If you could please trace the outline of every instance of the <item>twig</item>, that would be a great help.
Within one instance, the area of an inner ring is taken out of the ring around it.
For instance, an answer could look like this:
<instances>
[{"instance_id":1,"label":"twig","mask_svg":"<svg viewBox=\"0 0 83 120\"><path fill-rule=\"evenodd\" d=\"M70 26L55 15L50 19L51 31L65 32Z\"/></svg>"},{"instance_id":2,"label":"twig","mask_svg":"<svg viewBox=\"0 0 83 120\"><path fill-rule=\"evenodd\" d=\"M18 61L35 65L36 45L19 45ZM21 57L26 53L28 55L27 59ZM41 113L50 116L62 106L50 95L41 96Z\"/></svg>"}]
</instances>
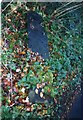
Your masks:
<instances>
[{"instance_id":1,"label":"twig","mask_svg":"<svg viewBox=\"0 0 83 120\"><path fill-rule=\"evenodd\" d=\"M12 96L13 89L12 78L12 71L10 67L10 78L11 86L10 90L11 88L10 95L11 100L12 98L11 99Z\"/></svg>"},{"instance_id":2,"label":"twig","mask_svg":"<svg viewBox=\"0 0 83 120\"><path fill-rule=\"evenodd\" d=\"M14 0L10 0L12 1L2 10L2 13L8 8L13 1Z\"/></svg>"}]
</instances>

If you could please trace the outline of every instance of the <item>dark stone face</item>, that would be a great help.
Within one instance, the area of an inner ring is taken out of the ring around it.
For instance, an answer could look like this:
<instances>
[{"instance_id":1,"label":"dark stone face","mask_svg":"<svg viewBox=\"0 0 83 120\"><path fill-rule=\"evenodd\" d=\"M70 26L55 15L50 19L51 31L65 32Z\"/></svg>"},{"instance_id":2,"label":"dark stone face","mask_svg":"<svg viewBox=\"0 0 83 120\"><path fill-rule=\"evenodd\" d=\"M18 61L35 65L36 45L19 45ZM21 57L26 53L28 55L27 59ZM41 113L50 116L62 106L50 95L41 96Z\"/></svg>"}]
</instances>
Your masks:
<instances>
[{"instance_id":1,"label":"dark stone face","mask_svg":"<svg viewBox=\"0 0 83 120\"><path fill-rule=\"evenodd\" d=\"M30 11L29 13L28 11L28 21L29 23L34 20L38 22L40 25L42 22L43 21L41 16L35 12L34 11Z\"/></svg>"},{"instance_id":2,"label":"dark stone face","mask_svg":"<svg viewBox=\"0 0 83 120\"><path fill-rule=\"evenodd\" d=\"M45 32L43 27L42 24L43 21L41 16L35 12L31 11L30 11L27 16L28 18L28 47L31 48L32 51L34 52L38 52L39 54L40 55L45 59L49 58L49 54L48 43L48 39Z\"/></svg>"},{"instance_id":3,"label":"dark stone face","mask_svg":"<svg viewBox=\"0 0 83 120\"><path fill-rule=\"evenodd\" d=\"M52 104L50 103L53 102L53 98L51 98L51 97L44 94L44 97L46 98L41 98L40 94L42 90L42 88L40 88L38 89L38 93L37 95L35 91L37 88L34 89L34 90L30 90L28 95L29 99L30 102L34 104L35 103L47 103L48 105Z\"/></svg>"}]
</instances>

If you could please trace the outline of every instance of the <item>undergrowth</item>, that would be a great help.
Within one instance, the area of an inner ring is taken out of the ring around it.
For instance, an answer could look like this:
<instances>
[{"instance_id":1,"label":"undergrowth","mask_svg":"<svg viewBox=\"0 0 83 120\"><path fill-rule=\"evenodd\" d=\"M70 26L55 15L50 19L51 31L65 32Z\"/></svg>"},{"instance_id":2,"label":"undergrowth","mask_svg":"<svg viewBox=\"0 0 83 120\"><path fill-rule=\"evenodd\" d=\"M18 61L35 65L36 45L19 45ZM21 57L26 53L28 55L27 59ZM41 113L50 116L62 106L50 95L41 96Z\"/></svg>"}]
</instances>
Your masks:
<instances>
[{"instance_id":1,"label":"undergrowth","mask_svg":"<svg viewBox=\"0 0 83 120\"><path fill-rule=\"evenodd\" d=\"M78 22L82 19L78 20L75 15L74 12L63 15L65 16L61 17L64 13L60 12L65 10L65 14L66 13L67 5L65 5L69 3L62 4L64 3L58 3L54 6L50 3L51 4L46 3L12 3L8 6L6 10L3 8L9 4L7 3L2 3L2 13L1 17L2 23L2 53L1 60L2 58L1 73L2 83L1 85L2 103L1 107L2 111L2 119L6 120L12 119L18 119L22 120L31 119L50 119L50 118L58 120L68 116L65 116L68 112L72 102L73 102L74 96L80 92L80 87L81 65L82 45L81 22ZM27 22L27 12L31 10L35 11L38 13L43 17L43 23L48 37L48 41L49 49L50 59L45 60L40 56L36 53L32 52L28 47L28 43ZM29 102L28 94L30 89L34 89L36 87L40 88L41 86L45 86L43 87L43 91L40 96L40 97L44 97L44 94L45 95L53 99L53 103L49 104L47 102L43 103L37 103L33 104ZM53 10L48 6L51 6L55 9ZM61 8L62 6L62 10L58 9ZM64 8L64 4L65 6L66 8ZM74 14L73 16L72 18L72 14ZM44 84L46 83L47 85Z\"/></svg>"}]
</instances>

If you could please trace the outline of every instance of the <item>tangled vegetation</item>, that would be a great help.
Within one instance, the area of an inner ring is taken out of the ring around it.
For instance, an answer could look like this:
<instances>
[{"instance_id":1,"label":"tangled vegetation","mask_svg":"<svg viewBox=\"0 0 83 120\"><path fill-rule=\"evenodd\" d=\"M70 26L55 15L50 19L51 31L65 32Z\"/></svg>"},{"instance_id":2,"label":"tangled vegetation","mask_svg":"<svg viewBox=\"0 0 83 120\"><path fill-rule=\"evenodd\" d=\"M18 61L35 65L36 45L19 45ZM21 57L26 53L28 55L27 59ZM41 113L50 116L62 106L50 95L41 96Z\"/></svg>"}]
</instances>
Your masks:
<instances>
[{"instance_id":1,"label":"tangled vegetation","mask_svg":"<svg viewBox=\"0 0 83 120\"><path fill-rule=\"evenodd\" d=\"M81 23L78 22L75 27L74 30L69 28L67 24L74 23L76 19L69 14L65 15L62 20L62 18L58 18L59 13L55 14L55 12L51 11L51 7L47 13L45 8L48 8L48 3L26 3L28 4L23 3L19 4L15 3L11 3L7 9L3 11L1 16L2 22L2 53L1 60L2 58L1 72L2 80L1 89L2 97L1 99L2 103L1 107L2 111L2 119L7 120L12 119L10 118L24 120L35 118L36 120L39 119L49 119L51 116L54 120L58 120L62 118L67 117L67 113L76 94L80 93L80 84L81 68L82 62L81 64L82 46L82 37L80 29L81 29ZM40 56L36 53L32 52L28 47L28 43L27 22L27 12L31 10L35 11L43 16L44 24L48 38L48 42L50 55L50 59L45 60ZM36 103L34 104L30 103L28 95L29 95L29 91L30 89L34 90L35 87L40 88L43 86L43 90L40 95L41 99L42 98L46 96L49 97L53 99L53 100L50 105L47 102L43 103ZM4 6L8 3L2 3L2 11L4 8ZM77 32L73 32L76 31L77 29ZM49 13L50 10L51 13Z\"/></svg>"}]
</instances>

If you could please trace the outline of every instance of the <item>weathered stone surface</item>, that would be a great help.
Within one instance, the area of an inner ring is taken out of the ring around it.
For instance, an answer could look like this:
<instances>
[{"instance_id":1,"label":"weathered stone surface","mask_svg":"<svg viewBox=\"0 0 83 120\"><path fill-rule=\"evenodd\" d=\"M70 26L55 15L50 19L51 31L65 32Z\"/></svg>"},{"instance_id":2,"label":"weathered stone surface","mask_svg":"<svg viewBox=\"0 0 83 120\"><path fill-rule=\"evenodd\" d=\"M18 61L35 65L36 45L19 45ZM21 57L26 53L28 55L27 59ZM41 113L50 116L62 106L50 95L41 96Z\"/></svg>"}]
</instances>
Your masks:
<instances>
[{"instance_id":1,"label":"weathered stone surface","mask_svg":"<svg viewBox=\"0 0 83 120\"><path fill-rule=\"evenodd\" d=\"M45 59L49 58L49 54L48 43L48 39L43 26L42 25L42 21L43 23L42 17L38 14L36 12L30 11L27 16L28 20L28 47L31 48L32 51L34 52L38 52L39 54L40 55Z\"/></svg>"}]
</instances>

